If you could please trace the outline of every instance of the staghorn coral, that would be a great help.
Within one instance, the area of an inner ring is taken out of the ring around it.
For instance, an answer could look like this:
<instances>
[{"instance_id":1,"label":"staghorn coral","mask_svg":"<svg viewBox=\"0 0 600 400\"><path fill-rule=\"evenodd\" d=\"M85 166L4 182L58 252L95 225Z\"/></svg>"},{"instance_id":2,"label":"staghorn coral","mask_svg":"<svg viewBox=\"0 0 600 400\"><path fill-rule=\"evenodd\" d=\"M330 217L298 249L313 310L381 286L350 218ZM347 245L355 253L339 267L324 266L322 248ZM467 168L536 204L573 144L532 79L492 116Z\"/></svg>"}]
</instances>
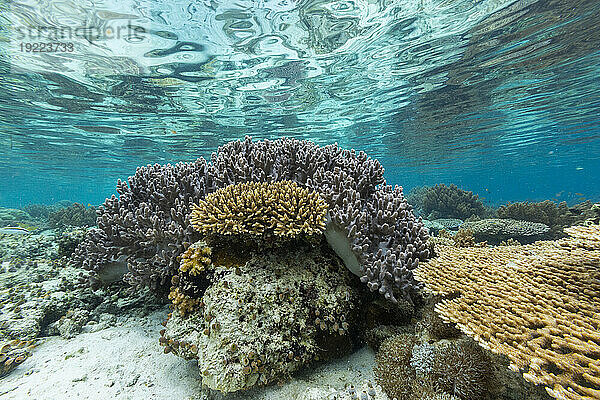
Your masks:
<instances>
[{"instance_id":1,"label":"staghorn coral","mask_svg":"<svg viewBox=\"0 0 600 400\"><path fill-rule=\"evenodd\" d=\"M422 195L422 204L420 205L424 216L428 216L428 219L451 218L464 220L472 216L483 217L486 213L485 207L479 198L471 192L459 188L453 184L448 186L444 184L439 184L428 188Z\"/></svg>"},{"instance_id":2,"label":"staghorn coral","mask_svg":"<svg viewBox=\"0 0 600 400\"><path fill-rule=\"evenodd\" d=\"M296 183L287 181L277 182L249 182L229 185L210 194L193 207L191 215L191 222L194 228L201 233L226 235L239 234L259 235L272 234L282 237L294 237L300 235L312 235L324 233L327 210L327 205L317 192L299 187Z\"/></svg>"},{"instance_id":3,"label":"staghorn coral","mask_svg":"<svg viewBox=\"0 0 600 400\"><path fill-rule=\"evenodd\" d=\"M454 295L436 304L436 310L446 321L456 323L459 329L476 340L484 347L508 357L511 362L510 369L522 372L527 381L545 386L548 394L557 399L586 400L600 397L600 305L597 299L600 295L600 225L584 227L574 227L565 231L571 237L553 242L549 241L519 246L501 246L493 248L467 248L445 247L439 249L440 256L421 265L415 272L416 277L424 282L428 291L441 295Z\"/></svg>"},{"instance_id":4,"label":"staghorn coral","mask_svg":"<svg viewBox=\"0 0 600 400\"><path fill-rule=\"evenodd\" d=\"M476 241L481 242L486 241L492 244L497 244L502 241L513 239L523 243L527 243L544 238L549 231L549 227L541 223L530 222L526 221L520 221L509 219L496 219L492 218L475 221L466 222L462 225L462 229L466 229L471 231Z\"/></svg>"}]
</instances>

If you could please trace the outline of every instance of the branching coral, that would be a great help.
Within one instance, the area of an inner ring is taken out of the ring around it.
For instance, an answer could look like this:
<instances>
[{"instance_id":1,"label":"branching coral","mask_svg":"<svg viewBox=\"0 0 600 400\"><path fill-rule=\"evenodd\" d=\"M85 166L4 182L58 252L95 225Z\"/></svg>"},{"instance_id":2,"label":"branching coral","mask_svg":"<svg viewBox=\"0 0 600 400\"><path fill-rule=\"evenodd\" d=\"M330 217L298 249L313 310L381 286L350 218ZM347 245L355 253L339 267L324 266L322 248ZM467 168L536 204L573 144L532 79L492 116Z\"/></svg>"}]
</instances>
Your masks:
<instances>
[{"instance_id":1,"label":"branching coral","mask_svg":"<svg viewBox=\"0 0 600 400\"><path fill-rule=\"evenodd\" d=\"M571 237L554 242L537 242L530 245L487 248L467 248L445 247L439 249L440 256L420 265L414 274L425 283L427 290L439 295L457 295L439 302L435 309L446 321L453 322L465 333L474 338L484 347L508 357L514 370L525 370L523 375L527 381L545 386L548 393L556 399L586 400L600 397L600 304L600 226L576 227L566 230Z\"/></svg>"},{"instance_id":2,"label":"branching coral","mask_svg":"<svg viewBox=\"0 0 600 400\"><path fill-rule=\"evenodd\" d=\"M326 235L327 240L349 269L359 276L373 291L377 290L389 300L395 301L398 293L410 298L420 287L412 275L412 270L430 255L426 243L428 235L420 219L416 219L400 188L386 185L381 164L364 153L340 149L337 144L321 147L311 142L292 139L254 141L248 139L227 143L211 156L211 164L200 158L195 162L164 166L156 165L139 168L127 183L119 181L117 187L120 196L107 199L99 211L98 228L92 230L73 255L74 262L101 275L112 276L106 271L127 267L129 271L124 279L136 286L163 287L179 268L179 256L201 236L192 229L189 219L193 202L204 199L207 194L231 185L249 182L261 183L290 181L310 193L315 192L325 201L328 211ZM320 225L320 211L310 210L315 216L313 229Z\"/></svg>"},{"instance_id":3,"label":"branching coral","mask_svg":"<svg viewBox=\"0 0 600 400\"><path fill-rule=\"evenodd\" d=\"M87 207L79 203L73 203L72 205L49 213L48 218L49 224L51 228L57 228L61 229L67 226L95 226L97 217L96 212L96 208L92 206Z\"/></svg>"},{"instance_id":4,"label":"branching coral","mask_svg":"<svg viewBox=\"0 0 600 400\"><path fill-rule=\"evenodd\" d=\"M422 200L421 208L424 215L429 215L428 219L445 218L457 218L463 220L473 216L481 217L485 215L486 210L478 195L474 195L472 192L463 190L452 184L448 186L444 184L439 184L432 187L426 188L428 189L419 195Z\"/></svg>"},{"instance_id":5,"label":"branching coral","mask_svg":"<svg viewBox=\"0 0 600 400\"><path fill-rule=\"evenodd\" d=\"M179 257L188 245L199 239L199 234L193 230L189 222L189 217L193 201L215 190L208 165L202 158L194 162L141 167L125 182L117 181L118 198L113 195L99 208L98 227L91 230L84 241L77 249L73 256L74 263L103 276L111 275L111 269L119 272L124 267L129 270L125 278L132 286L149 286L153 288L164 287L179 267Z\"/></svg>"},{"instance_id":6,"label":"branching coral","mask_svg":"<svg viewBox=\"0 0 600 400\"><path fill-rule=\"evenodd\" d=\"M445 344L438 345L435 349L433 356L433 361L427 379L431 381L434 387L439 390L465 400L478 400L484 398L488 390L489 381L492 374L489 359L481 348L471 341L456 341Z\"/></svg>"},{"instance_id":7,"label":"branching coral","mask_svg":"<svg viewBox=\"0 0 600 400\"><path fill-rule=\"evenodd\" d=\"M179 269L182 272L186 272L193 276L199 275L211 265L211 256L212 252L211 248L206 246L204 242L197 242L185 251L181 257L181 263Z\"/></svg>"},{"instance_id":8,"label":"branching coral","mask_svg":"<svg viewBox=\"0 0 600 400\"><path fill-rule=\"evenodd\" d=\"M294 237L302 234L307 235L321 234L324 230L327 212L327 205L317 192L299 187L296 183L288 181L272 182L251 182L229 185L208 195L193 208L191 216L191 222L194 228L202 233L226 235L239 234L264 235L269 233L284 237Z\"/></svg>"},{"instance_id":9,"label":"branching coral","mask_svg":"<svg viewBox=\"0 0 600 400\"><path fill-rule=\"evenodd\" d=\"M416 341L412 335L404 334L395 336L385 340L381 345L376 356L376 363L374 370L376 383L380 385L389 398L395 398L399 400L409 400L413 398L414 387L416 378L415 371L411 365L412 352Z\"/></svg>"}]
</instances>

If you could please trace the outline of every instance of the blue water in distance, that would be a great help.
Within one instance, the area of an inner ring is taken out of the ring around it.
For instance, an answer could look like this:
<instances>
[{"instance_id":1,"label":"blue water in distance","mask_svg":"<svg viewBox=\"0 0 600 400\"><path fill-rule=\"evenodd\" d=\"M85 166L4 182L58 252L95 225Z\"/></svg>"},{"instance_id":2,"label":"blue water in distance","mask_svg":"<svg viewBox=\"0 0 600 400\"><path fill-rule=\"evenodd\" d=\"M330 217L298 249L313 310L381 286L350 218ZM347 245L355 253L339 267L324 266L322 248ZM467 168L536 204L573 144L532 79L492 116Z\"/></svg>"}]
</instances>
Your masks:
<instances>
[{"instance_id":1,"label":"blue water in distance","mask_svg":"<svg viewBox=\"0 0 600 400\"><path fill-rule=\"evenodd\" d=\"M104 1L95 6L73 6L74 2L24 0L2 3L0 15L0 207L19 207L31 203L52 203L63 199L97 205L113 193L117 178L127 178L139 165L193 160L198 156L208 157L221 144L250 135L257 139L289 136L366 151L385 165L388 183L411 187L449 182L479 194L491 205L510 201L551 199L575 203L585 198L600 201L600 1L423 0L419 1L237 1L219 5L185 1ZM62 29L82 26L98 30L92 35L61 40L73 44L73 52L34 53L22 46L53 39L21 31L25 20L29 26ZM107 34L129 26L119 38Z\"/></svg>"}]
</instances>

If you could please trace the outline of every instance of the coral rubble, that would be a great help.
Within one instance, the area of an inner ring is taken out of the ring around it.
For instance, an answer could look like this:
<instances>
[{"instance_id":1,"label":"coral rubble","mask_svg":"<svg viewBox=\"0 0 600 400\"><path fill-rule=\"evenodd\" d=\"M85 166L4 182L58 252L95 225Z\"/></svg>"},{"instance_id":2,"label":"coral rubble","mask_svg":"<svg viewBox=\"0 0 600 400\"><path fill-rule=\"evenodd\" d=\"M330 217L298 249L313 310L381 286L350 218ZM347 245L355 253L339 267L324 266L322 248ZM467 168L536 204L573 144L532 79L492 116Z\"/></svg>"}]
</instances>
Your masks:
<instances>
[{"instance_id":1,"label":"coral rubble","mask_svg":"<svg viewBox=\"0 0 600 400\"><path fill-rule=\"evenodd\" d=\"M530 245L483 248L470 247L466 248L449 247L441 248L438 257L420 265L414 274L425 283L427 290L439 295L451 296L438 304L435 309L446 321L455 323L463 332L477 340L484 347L509 358L513 370L522 372L527 381L545 386L548 393L556 399L586 400L600 397L600 302L600 226L575 227L564 230L570 237L556 241L536 242Z\"/></svg>"}]
</instances>

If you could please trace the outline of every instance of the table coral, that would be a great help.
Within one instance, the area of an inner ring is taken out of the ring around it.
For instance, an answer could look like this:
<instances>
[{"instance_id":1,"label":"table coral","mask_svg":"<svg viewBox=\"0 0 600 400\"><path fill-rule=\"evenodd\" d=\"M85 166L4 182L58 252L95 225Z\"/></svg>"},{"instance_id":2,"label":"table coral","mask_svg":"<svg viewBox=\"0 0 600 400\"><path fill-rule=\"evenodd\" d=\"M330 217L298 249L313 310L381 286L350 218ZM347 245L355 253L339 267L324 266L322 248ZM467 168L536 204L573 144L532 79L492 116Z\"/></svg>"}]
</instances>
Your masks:
<instances>
[{"instance_id":1,"label":"table coral","mask_svg":"<svg viewBox=\"0 0 600 400\"><path fill-rule=\"evenodd\" d=\"M446 321L455 323L465 333L493 352L506 355L511 360L511 369L522 372L527 381L545 386L548 394L557 399L588 400L600 398L600 302L600 225L575 227L565 230L570 237L556 241L537 242L529 245L488 248L467 248L445 247L439 249L440 256L420 265L415 272L416 277L424 282L428 291L441 295L453 295L438 304L435 309Z\"/></svg>"}]
</instances>

